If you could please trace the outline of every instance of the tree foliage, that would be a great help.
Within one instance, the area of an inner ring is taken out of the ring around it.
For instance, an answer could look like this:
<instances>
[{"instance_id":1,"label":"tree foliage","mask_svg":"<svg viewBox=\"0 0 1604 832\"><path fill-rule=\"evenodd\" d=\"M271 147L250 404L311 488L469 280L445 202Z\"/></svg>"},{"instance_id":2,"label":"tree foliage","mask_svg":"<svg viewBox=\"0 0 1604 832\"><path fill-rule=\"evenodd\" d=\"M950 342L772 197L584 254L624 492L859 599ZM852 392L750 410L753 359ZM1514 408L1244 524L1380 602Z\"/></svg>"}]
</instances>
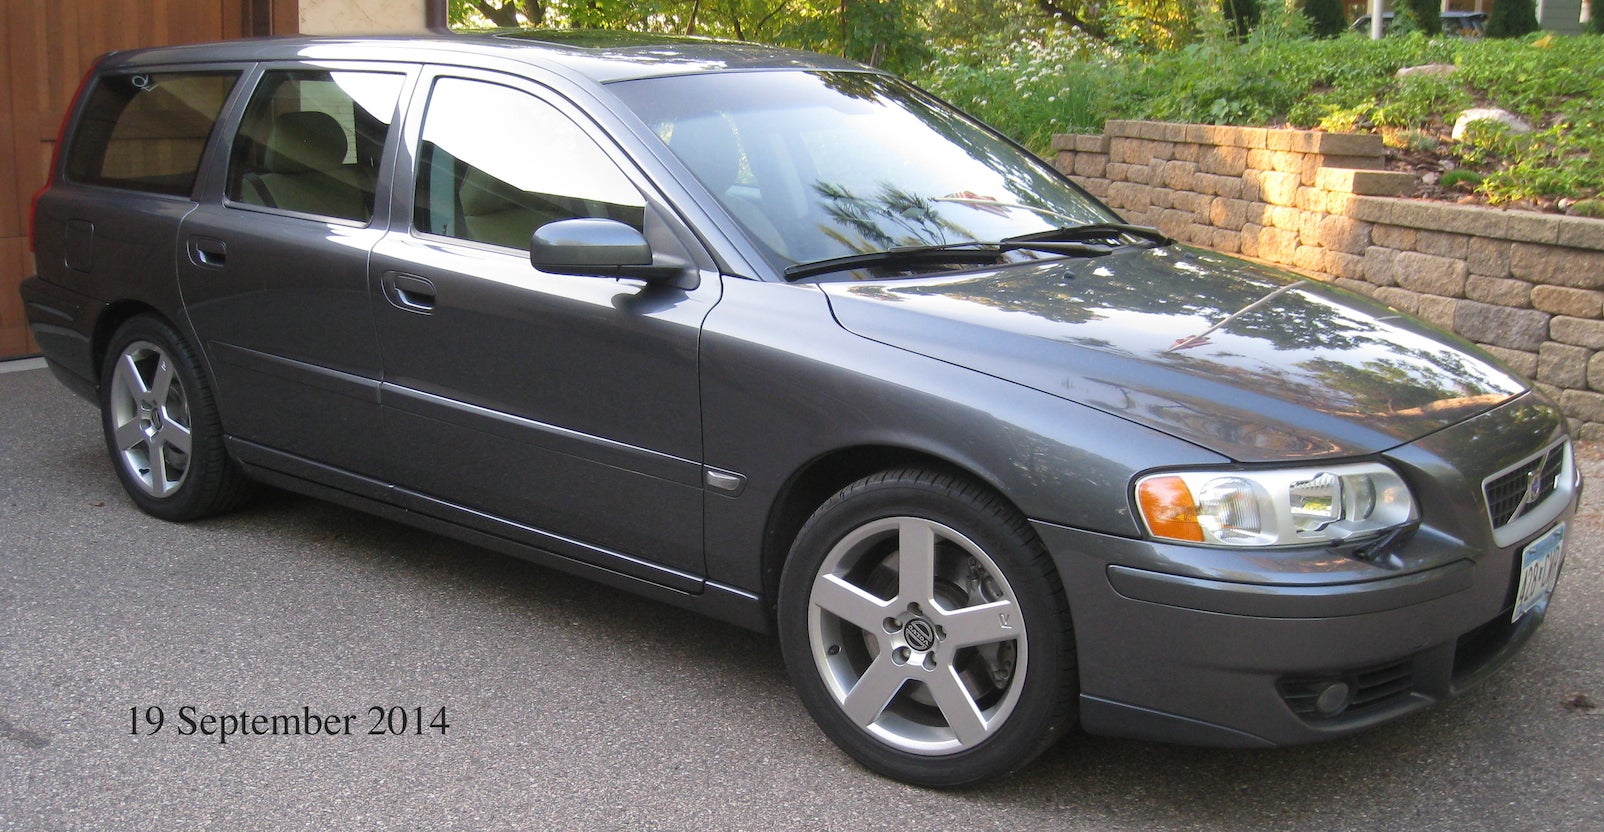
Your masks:
<instances>
[{"instance_id":1,"label":"tree foliage","mask_svg":"<svg viewBox=\"0 0 1604 832\"><path fill-rule=\"evenodd\" d=\"M1487 24L1486 35L1491 38L1506 38L1519 37L1539 30L1534 0L1500 0L1492 7Z\"/></svg>"},{"instance_id":2,"label":"tree foliage","mask_svg":"<svg viewBox=\"0 0 1604 832\"><path fill-rule=\"evenodd\" d=\"M491 27L617 29L757 41L838 54L895 70L913 69L929 57L919 3L910 0L450 0L450 24L459 29Z\"/></svg>"},{"instance_id":3,"label":"tree foliage","mask_svg":"<svg viewBox=\"0 0 1604 832\"><path fill-rule=\"evenodd\" d=\"M1208 19L1228 15L1240 37L1256 26L1265 0L449 0L450 22L454 28L585 28L618 29L757 41L842 55L895 70L912 70L931 58L935 47L985 42L1003 46L1069 32L1096 42L1141 50L1179 47L1194 40Z\"/></svg>"}]
</instances>

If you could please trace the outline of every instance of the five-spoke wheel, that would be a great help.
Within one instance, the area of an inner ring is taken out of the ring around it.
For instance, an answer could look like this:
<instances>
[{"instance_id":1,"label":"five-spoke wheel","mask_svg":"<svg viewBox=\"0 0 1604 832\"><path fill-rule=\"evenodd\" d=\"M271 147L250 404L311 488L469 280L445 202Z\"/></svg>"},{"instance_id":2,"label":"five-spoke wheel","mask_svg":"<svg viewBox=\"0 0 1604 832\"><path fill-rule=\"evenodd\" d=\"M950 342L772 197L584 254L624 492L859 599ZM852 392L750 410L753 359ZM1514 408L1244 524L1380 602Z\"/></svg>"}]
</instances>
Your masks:
<instances>
[{"instance_id":1,"label":"five-spoke wheel","mask_svg":"<svg viewBox=\"0 0 1604 832\"><path fill-rule=\"evenodd\" d=\"M107 444L118 475L130 497L147 513L170 520L191 520L228 509L248 496L250 485L227 454L210 387L188 345L168 323L152 315L138 315L124 322L111 336L101 373L102 420Z\"/></svg>"},{"instance_id":2,"label":"five-spoke wheel","mask_svg":"<svg viewBox=\"0 0 1604 832\"><path fill-rule=\"evenodd\" d=\"M873 521L852 531L830 551L815 578L809 610L809 641L817 668L837 703L853 722L894 747L918 754L940 754L977 746L1005 721L1019 699L1020 687L1011 683L1027 671L1027 634L1010 586L996 563L968 538L946 526L925 518L904 516Z\"/></svg>"},{"instance_id":3,"label":"five-spoke wheel","mask_svg":"<svg viewBox=\"0 0 1604 832\"><path fill-rule=\"evenodd\" d=\"M107 396L108 416L119 464L141 491L154 498L167 498L181 487L188 472L192 447L188 397L181 381L177 379L171 358L157 345L148 341L138 340L127 344L120 352L110 379Z\"/></svg>"},{"instance_id":4,"label":"five-spoke wheel","mask_svg":"<svg viewBox=\"0 0 1604 832\"><path fill-rule=\"evenodd\" d=\"M961 479L906 469L868 477L842 490L816 512L800 533L782 579L779 624L788 667L805 702L830 736L868 766L896 778L937 786L958 785L1005 773L1035 757L1069 724L1074 683L1072 646L1064 600L1049 560L1026 523L1001 499Z\"/></svg>"}]
</instances>

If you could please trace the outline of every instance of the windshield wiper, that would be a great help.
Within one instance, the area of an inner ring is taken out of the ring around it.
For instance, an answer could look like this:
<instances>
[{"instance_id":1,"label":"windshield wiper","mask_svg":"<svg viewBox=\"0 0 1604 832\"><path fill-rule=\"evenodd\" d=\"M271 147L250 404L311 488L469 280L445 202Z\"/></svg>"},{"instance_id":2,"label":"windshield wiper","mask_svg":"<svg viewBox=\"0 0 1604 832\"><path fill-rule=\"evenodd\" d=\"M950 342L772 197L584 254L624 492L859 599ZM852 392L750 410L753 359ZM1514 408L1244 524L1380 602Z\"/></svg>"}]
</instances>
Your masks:
<instances>
[{"instance_id":1,"label":"windshield wiper","mask_svg":"<svg viewBox=\"0 0 1604 832\"><path fill-rule=\"evenodd\" d=\"M1105 256L1118 250L1118 245L1090 245L1074 240L1046 239L1030 239L1037 234L1024 235L990 243L980 240L924 245L902 245L879 252L869 252L828 258L786 267L786 281L797 281L801 279L855 269L926 265L937 263L970 266L994 266L1002 252L1043 252L1066 256ZM1050 236L1060 231L1043 231ZM1103 237L1116 236L1105 231ZM1087 239L1099 239L1096 233ZM1156 233L1159 229L1144 229Z\"/></svg>"},{"instance_id":2,"label":"windshield wiper","mask_svg":"<svg viewBox=\"0 0 1604 832\"><path fill-rule=\"evenodd\" d=\"M1096 241L1111 241L1117 244L1123 238L1133 237L1159 247L1173 245L1175 241L1156 228L1123 223L1105 222L1070 226L1011 237L1004 240L1004 244L1047 243L1074 243Z\"/></svg>"},{"instance_id":3,"label":"windshield wiper","mask_svg":"<svg viewBox=\"0 0 1604 832\"><path fill-rule=\"evenodd\" d=\"M1018 250L1039 251L1066 256L1097 257L1112 253L1117 247L1082 244L1074 241L1030 239L1030 235L995 242L979 241L896 247L882 251L855 254L792 265L783 270L786 281L795 281L818 275L864 268L927 264L996 265L1002 252Z\"/></svg>"},{"instance_id":4,"label":"windshield wiper","mask_svg":"<svg viewBox=\"0 0 1604 832\"><path fill-rule=\"evenodd\" d=\"M823 274L864 268L946 263L970 265L988 265L997 263L999 251L996 244L974 241L967 242L896 247L881 251L849 255L795 264L784 269L786 281L794 281Z\"/></svg>"}]
</instances>

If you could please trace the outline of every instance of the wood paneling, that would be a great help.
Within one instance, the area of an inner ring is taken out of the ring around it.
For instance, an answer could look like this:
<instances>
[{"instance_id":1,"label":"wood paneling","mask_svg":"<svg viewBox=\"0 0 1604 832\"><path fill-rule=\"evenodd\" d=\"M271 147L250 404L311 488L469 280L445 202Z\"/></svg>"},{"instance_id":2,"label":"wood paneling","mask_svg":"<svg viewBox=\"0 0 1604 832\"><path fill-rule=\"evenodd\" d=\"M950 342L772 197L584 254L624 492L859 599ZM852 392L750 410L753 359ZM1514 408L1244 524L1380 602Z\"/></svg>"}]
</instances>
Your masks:
<instances>
[{"instance_id":1,"label":"wood paneling","mask_svg":"<svg viewBox=\"0 0 1604 832\"><path fill-rule=\"evenodd\" d=\"M0 360L37 351L28 335L17 290L22 279L34 271L27 247L28 217L32 196L44 183L61 118L93 58L108 51L178 43L236 38L247 35L292 34L298 26L297 0L5 0L0 5Z\"/></svg>"}]
</instances>

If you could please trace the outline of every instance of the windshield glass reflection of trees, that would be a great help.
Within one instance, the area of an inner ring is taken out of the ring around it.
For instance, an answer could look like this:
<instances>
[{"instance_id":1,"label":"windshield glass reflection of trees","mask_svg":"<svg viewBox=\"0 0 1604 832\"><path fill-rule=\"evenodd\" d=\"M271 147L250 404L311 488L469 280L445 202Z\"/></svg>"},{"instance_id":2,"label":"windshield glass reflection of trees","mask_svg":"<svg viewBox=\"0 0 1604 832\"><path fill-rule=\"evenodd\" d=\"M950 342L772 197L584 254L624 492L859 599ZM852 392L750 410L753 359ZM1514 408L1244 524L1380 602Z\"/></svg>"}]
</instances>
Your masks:
<instances>
[{"instance_id":1,"label":"windshield glass reflection of trees","mask_svg":"<svg viewBox=\"0 0 1604 832\"><path fill-rule=\"evenodd\" d=\"M775 268L891 248L998 240L1067 225L1115 220L1114 216L1054 175L1046 165L894 79L869 73L768 71L644 79L614 84L611 89L644 119L760 247Z\"/></svg>"}]
</instances>

